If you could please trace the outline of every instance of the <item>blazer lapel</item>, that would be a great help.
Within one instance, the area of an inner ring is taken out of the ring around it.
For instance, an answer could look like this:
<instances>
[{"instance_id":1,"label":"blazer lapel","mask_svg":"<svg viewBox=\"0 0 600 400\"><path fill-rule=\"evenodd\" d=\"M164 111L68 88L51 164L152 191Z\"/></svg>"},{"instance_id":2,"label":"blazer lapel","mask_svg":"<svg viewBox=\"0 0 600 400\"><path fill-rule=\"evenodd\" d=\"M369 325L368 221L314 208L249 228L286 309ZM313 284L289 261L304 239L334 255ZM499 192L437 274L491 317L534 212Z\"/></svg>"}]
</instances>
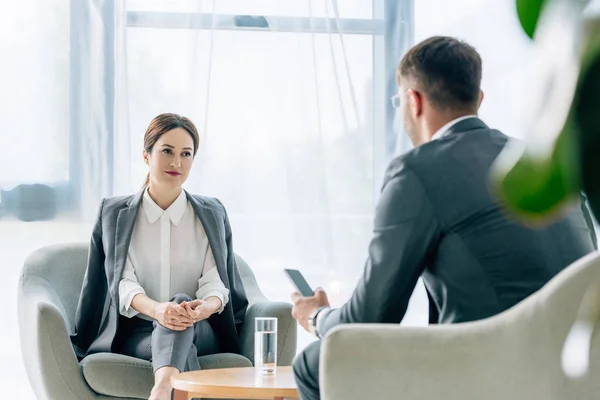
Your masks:
<instances>
[{"instance_id":1,"label":"blazer lapel","mask_svg":"<svg viewBox=\"0 0 600 400\"><path fill-rule=\"evenodd\" d=\"M222 240L220 239L225 237L222 224L212 208L206 205L202 200L195 197L186 192L187 197L194 209L198 217L204 228L216 262L219 273L224 284L229 288L229 282L226 270L225 253Z\"/></svg>"},{"instance_id":2,"label":"blazer lapel","mask_svg":"<svg viewBox=\"0 0 600 400\"><path fill-rule=\"evenodd\" d=\"M130 244L135 221L144 191L144 189L132 197L127 203L127 207L119 211L116 222L114 262L113 290L113 294L116 294L118 287L124 268Z\"/></svg>"}]
</instances>

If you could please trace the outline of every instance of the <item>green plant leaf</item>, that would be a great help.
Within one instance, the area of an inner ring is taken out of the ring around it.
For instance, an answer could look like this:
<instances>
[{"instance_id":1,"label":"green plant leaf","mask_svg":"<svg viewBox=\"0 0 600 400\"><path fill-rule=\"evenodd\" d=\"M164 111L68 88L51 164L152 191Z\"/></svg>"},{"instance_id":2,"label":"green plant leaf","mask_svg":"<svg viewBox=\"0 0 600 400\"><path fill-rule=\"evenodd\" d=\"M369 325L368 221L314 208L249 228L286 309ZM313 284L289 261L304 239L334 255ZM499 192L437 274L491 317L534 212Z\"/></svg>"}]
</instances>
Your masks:
<instances>
[{"instance_id":1,"label":"green plant leaf","mask_svg":"<svg viewBox=\"0 0 600 400\"><path fill-rule=\"evenodd\" d=\"M521 26L526 34L533 39L539 18L542 12L542 10L547 0L516 0L516 7L517 13Z\"/></svg>"},{"instance_id":2,"label":"green plant leaf","mask_svg":"<svg viewBox=\"0 0 600 400\"><path fill-rule=\"evenodd\" d=\"M596 218L600 219L600 17L586 21L583 31L584 42L582 54L581 72L579 78L578 87L571 111L573 115L574 129L579 141L578 154L582 188L587 194L592 211Z\"/></svg>"},{"instance_id":3,"label":"green plant leaf","mask_svg":"<svg viewBox=\"0 0 600 400\"><path fill-rule=\"evenodd\" d=\"M538 25L534 45L534 59L531 70L534 75L523 85L523 91L527 94L521 107L523 126L528 136L524 142L512 140L500 154L491 169L492 188L507 210L518 219L530 224L547 223L563 210L570 199L576 198L581 187L579 117L575 112L573 105L578 103L576 94L581 75L580 65L582 60L580 26L583 3L576 0L549 0L544 9Z\"/></svg>"},{"instance_id":4,"label":"green plant leaf","mask_svg":"<svg viewBox=\"0 0 600 400\"><path fill-rule=\"evenodd\" d=\"M533 134L524 142L510 142L498 157L490 172L492 188L509 212L527 224L537 225L551 221L571 199L577 199L580 189L586 192L593 214L600 219L600 22L600 18L568 25L577 27L577 45L562 48L577 48L576 54L580 62L576 69L570 63L560 64L570 54L566 52L553 57L552 53L560 50L546 45L541 47L540 60L545 64L553 62L546 74L542 72L535 92L546 93L546 98L538 106L539 114L532 114L533 120L527 127ZM536 37L536 45L543 39L547 45L555 42L555 36L573 37L558 24L556 29L544 29L544 38ZM555 21L568 19L568 10L557 8L554 11ZM567 110L567 117L559 126L560 119L553 119L557 114L561 114ZM533 96L533 103L540 103L539 97ZM572 87L571 82L575 71L576 79ZM527 112L537 110L531 107ZM553 19L545 19L551 24Z\"/></svg>"}]
</instances>

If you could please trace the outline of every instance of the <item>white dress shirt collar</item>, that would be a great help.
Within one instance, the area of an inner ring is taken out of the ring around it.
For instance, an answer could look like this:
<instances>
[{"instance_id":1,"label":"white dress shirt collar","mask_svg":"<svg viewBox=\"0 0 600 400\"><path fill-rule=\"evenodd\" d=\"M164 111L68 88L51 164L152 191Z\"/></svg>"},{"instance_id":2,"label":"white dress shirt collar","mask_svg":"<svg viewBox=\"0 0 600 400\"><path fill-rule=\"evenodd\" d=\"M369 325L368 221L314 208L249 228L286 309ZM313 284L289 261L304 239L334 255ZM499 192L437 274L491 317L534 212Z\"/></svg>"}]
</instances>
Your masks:
<instances>
[{"instance_id":1,"label":"white dress shirt collar","mask_svg":"<svg viewBox=\"0 0 600 400\"><path fill-rule=\"evenodd\" d=\"M147 189L145 189L143 197L143 202L142 207L149 223L152 224L158 220L163 214L167 214L171 222L172 222L176 227L185 214L187 206L187 198L184 190L182 190L180 194L174 202L165 210L158 206L150 196Z\"/></svg>"},{"instance_id":2,"label":"white dress shirt collar","mask_svg":"<svg viewBox=\"0 0 600 400\"><path fill-rule=\"evenodd\" d=\"M431 139L432 141L438 139L452 127L460 121L472 118L477 118L477 115L466 115L457 118L447 123L435 132Z\"/></svg>"}]
</instances>

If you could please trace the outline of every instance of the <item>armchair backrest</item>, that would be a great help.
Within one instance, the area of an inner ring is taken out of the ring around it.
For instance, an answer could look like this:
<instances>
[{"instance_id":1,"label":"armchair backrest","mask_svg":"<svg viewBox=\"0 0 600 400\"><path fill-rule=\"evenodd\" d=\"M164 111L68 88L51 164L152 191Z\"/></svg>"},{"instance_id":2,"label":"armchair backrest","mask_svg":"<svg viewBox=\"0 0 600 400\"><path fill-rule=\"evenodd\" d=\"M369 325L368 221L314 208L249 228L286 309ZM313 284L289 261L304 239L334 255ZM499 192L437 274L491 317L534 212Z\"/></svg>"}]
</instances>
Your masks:
<instances>
[{"instance_id":1,"label":"armchair backrest","mask_svg":"<svg viewBox=\"0 0 600 400\"><path fill-rule=\"evenodd\" d=\"M70 328L72 328L77 305L86 268L89 245L84 243L70 243L66 244L53 245L41 248L32 253L25 261L22 272L23 287L26 291L28 285L44 281L55 291L63 307L63 315L67 316Z\"/></svg>"},{"instance_id":2,"label":"armchair backrest","mask_svg":"<svg viewBox=\"0 0 600 400\"><path fill-rule=\"evenodd\" d=\"M475 322L425 327L410 327L388 324L368 324L342 325L331 330L323 341L320 375L323 399L391 398L397 393L403 393L408 398L420 399L443 398L450 400L470 398L501 399L596 399L600 393L600 336L597 331L591 342L590 368L587 376L579 380L569 380L561 369L561 354L565 339L575 319L583 297L591 283L600 283L600 252L595 252L578 260L555 277L537 292L510 309L496 316ZM348 376L361 376L360 380L348 380ZM360 359L360 363L350 361Z\"/></svg>"}]
</instances>

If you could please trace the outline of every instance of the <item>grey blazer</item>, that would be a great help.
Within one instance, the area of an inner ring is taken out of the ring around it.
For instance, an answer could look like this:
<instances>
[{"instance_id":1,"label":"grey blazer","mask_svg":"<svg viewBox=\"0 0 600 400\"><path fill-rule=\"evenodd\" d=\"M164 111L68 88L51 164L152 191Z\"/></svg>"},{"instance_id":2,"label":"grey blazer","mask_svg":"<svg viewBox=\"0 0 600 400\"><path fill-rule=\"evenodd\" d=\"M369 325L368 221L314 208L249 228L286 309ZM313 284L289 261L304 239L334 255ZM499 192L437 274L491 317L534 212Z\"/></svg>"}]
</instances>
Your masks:
<instances>
[{"instance_id":1,"label":"grey blazer","mask_svg":"<svg viewBox=\"0 0 600 400\"><path fill-rule=\"evenodd\" d=\"M103 199L92 234L87 267L75 316L75 332L70 336L78 358L97 352L111 352L117 331L120 317L118 288L124 267L136 218L142 200L143 190L134 195ZM212 315L208 320L219 339L221 352L240 353L238 333L245 316L248 303L246 295L236 263L232 245L232 233L225 208L219 200L186 193L187 197L205 229L216 263L219 274L224 284L230 291L230 299L222 313ZM104 311L107 295L109 307L106 315Z\"/></svg>"},{"instance_id":2,"label":"grey blazer","mask_svg":"<svg viewBox=\"0 0 600 400\"><path fill-rule=\"evenodd\" d=\"M511 219L487 186L489 169L507 141L507 136L486 126L479 118L460 121L440 138L420 146L393 160L386 173L383 187L375 215L373 238L369 247L369 256L364 274L349 301L340 309L325 311L318 324L321 335L340 323L399 323L403 318L418 277L422 276L430 298L430 323L451 323L471 321L495 315L511 307L539 289L562 269L594 249L593 239L583 207L575 205L562 218L543 228L531 229Z\"/></svg>"}]
</instances>

